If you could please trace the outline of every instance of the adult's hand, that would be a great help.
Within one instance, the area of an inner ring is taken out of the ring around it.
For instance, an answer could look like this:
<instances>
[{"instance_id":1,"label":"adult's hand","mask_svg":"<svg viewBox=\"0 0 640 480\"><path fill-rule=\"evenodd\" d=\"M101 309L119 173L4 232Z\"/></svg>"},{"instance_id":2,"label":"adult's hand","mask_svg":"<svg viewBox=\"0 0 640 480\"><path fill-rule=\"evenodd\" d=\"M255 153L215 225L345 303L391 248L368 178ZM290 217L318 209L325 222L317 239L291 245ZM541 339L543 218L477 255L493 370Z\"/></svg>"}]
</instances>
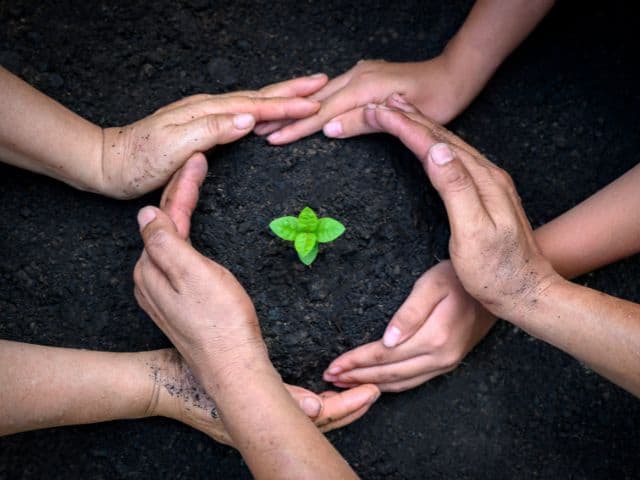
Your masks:
<instances>
[{"instance_id":1,"label":"adult's hand","mask_svg":"<svg viewBox=\"0 0 640 480\"><path fill-rule=\"evenodd\" d=\"M317 113L305 119L268 122L257 126L255 132L262 135L269 134L268 141L273 144L286 144L312 134L322 129L327 136L334 138L346 138L361 133L345 129L343 125L351 123L354 115L358 115L358 108L371 103L381 103L394 92L398 92L422 112L442 123L447 123L460 113L470 102L481 86L476 86L472 76L459 73L457 65L444 53L430 60L419 62L395 63L378 60L362 60L348 71L330 80L328 84L308 98L321 102L321 108Z\"/></svg>"},{"instance_id":2,"label":"adult's hand","mask_svg":"<svg viewBox=\"0 0 640 480\"><path fill-rule=\"evenodd\" d=\"M361 119L371 130L384 131L396 136L417 155L432 183L442 197L448 214L451 230L449 249L455 271L466 291L478 300L492 313L503 318L508 318L518 311L534 306L538 297L550 284L561 279L549 262L540 252L511 177L454 134L420 114L411 105L403 104L394 96L387 104L363 109Z\"/></svg>"},{"instance_id":3,"label":"adult's hand","mask_svg":"<svg viewBox=\"0 0 640 480\"><path fill-rule=\"evenodd\" d=\"M301 387L286 385L288 391L303 411L311 418L321 431L327 432L351 423L364 415L379 396L379 390L373 385L364 385L338 393L330 391L323 392L318 395ZM160 206L173 222L180 237L187 240L189 234L191 217L197 203L199 188L206 177L207 165L206 158L201 154L196 154L177 172L164 190ZM163 415L183 421L203 431L219 441L230 444L231 440L222 423L211 419L207 412L185 409L185 400L178 398L158 403ZM197 382L190 373L189 368L180 355L168 355L163 367L179 380L187 379Z\"/></svg>"},{"instance_id":4,"label":"adult's hand","mask_svg":"<svg viewBox=\"0 0 640 480\"><path fill-rule=\"evenodd\" d=\"M382 339L358 347L341 355L332 362L324 373L324 379L339 387L345 388L367 383L374 383L383 391L398 392L413 388L435 377L455 369L465 356L486 334L496 319L465 291L457 278L450 260L441 262L424 273L416 282L411 293L392 318Z\"/></svg>"},{"instance_id":5,"label":"adult's hand","mask_svg":"<svg viewBox=\"0 0 640 480\"><path fill-rule=\"evenodd\" d=\"M257 91L246 91L220 95L199 94L177 101L130 125L104 129L98 191L117 198L130 198L138 196L164 185L175 171L181 167L194 153L206 151L219 144L230 143L250 133L258 121L307 118L320 108L319 103L302 97L311 94L327 82L326 75L307 76L273 85Z\"/></svg>"}]
</instances>

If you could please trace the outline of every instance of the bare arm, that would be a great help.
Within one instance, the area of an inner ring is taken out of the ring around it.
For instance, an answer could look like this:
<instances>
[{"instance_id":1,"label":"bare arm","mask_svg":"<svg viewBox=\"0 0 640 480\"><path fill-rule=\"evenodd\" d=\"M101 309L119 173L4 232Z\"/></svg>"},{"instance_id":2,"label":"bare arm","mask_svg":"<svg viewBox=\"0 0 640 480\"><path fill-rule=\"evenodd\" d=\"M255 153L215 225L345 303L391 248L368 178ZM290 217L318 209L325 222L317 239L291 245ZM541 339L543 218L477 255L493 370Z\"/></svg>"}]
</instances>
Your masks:
<instances>
[{"instance_id":1,"label":"bare arm","mask_svg":"<svg viewBox=\"0 0 640 480\"><path fill-rule=\"evenodd\" d=\"M640 252L640 197L638 193L640 186L640 165L637 165L625 174L580 204L535 231L535 238L543 253L551 262L556 270L566 278L572 278L634 254Z\"/></svg>"},{"instance_id":2,"label":"bare arm","mask_svg":"<svg viewBox=\"0 0 640 480\"><path fill-rule=\"evenodd\" d=\"M2 93L0 95L0 159L12 165L47 175L67 183L79 189L96 191L100 182L99 176L102 152L102 129L72 112L57 102L43 94L0 66L0 84Z\"/></svg>"}]
</instances>

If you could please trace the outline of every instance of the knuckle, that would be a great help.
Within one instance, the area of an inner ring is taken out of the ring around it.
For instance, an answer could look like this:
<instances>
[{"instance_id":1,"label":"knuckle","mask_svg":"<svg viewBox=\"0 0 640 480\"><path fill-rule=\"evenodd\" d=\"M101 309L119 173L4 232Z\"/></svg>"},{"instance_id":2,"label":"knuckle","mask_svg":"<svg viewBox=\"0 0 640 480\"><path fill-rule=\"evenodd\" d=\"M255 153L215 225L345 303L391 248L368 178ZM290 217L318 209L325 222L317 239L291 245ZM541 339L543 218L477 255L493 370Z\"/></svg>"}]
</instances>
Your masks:
<instances>
[{"instance_id":1,"label":"knuckle","mask_svg":"<svg viewBox=\"0 0 640 480\"><path fill-rule=\"evenodd\" d=\"M207 117L206 126L207 133L212 136L216 136L224 132L224 127L223 123L218 115L211 115Z\"/></svg>"},{"instance_id":2,"label":"knuckle","mask_svg":"<svg viewBox=\"0 0 640 480\"><path fill-rule=\"evenodd\" d=\"M449 191L454 193L463 191L468 189L473 186L473 182L471 178L466 171L461 168L449 168L444 175L443 182L446 187Z\"/></svg>"},{"instance_id":3,"label":"knuckle","mask_svg":"<svg viewBox=\"0 0 640 480\"><path fill-rule=\"evenodd\" d=\"M447 329L442 328L432 333L431 337L430 342L432 346L435 350L441 350L445 348L448 344L451 337L451 332Z\"/></svg>"},{"instance_id":4,"label":"knuckle","mask_svg":"<svg viewBox=\"0 0 640 480\"><path fill-rule=\"evenodd\" d=\"M161 251L165 249L169 240L169 236L167 232L161 229L157 229L150 234L147 239L145 243L145 247L149 250L157 251Z\"/></svg>"},{"instance_id":5,"label":"knuckle","mask_svg":"<svg viewBox=\"0 0 640 480\"><path fill-rule=\"evenodd\" d=\"M394 318L394 323L398 325L401 329L404 328L410 328L414 327L420 323L421 319L421 312L415 307L411 305L405 305L402 309L397 312Z\"/></svg>"},{"instance_id":6,"label":"knuckle","mask_svg":"<svg viewBox=\"0 0 640 480\"><path fill-rule=\"evenodd\" d=\"M385 362L387 358L387 352L382 350L378 350L374 351L372 356L375 363L377 364L381 364Z\"/></svg>"}]
</instances>

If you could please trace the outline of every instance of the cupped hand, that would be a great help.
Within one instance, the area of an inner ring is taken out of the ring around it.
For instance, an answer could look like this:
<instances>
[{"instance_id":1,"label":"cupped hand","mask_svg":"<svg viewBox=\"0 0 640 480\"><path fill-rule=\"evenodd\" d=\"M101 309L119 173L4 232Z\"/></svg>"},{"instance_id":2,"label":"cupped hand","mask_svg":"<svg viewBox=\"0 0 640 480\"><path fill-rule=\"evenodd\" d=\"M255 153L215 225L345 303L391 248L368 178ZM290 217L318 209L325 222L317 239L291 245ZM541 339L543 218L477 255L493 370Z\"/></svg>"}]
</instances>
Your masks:
<instances>
[{"instance_id":1,"label":"cupped hand","mask_svg":"<svg viewBox=\"0 0 640 480\"><path fill-rule=\"evenodd\" d=\"M303 98L324 85L327 80L325 75L299 78L273 85L257 91L246 91L220 95L201 94L188 97L161 108L153 114L127 126L104 129L99 191L114 198L133 198L160 187L195 153L207 151L216 145L230 143L250 133L257 122L276 120L305 118L315 113L320 107L317 102Z\"/></svg>"},{"instance_id":2,"label":"cupped hand","mask_svg":"<svg viewBox=\"0 0 640 480\"><path fill-rule=\"evenodd\" d=\"M182 356L173 350L167 350L159 366L160 375L167 377L179 385L187 385L180 391L191 392L184 395L170 395L164 386L167 382L161 379L156 397L156 414L167 416L188 424L204 432L219 442L230 444L231 439L219 418L213 418L210 413L215 404L200 385ZM363 385L339 393L330 391L323 392L318 395L306 389L290 385L285 385L302 410L311 418L321 431L326 432L339 428L353 422L365 414L379 396L380 390L375 385ZM180 238L188 239L192 214L197 204L199 189L206 177L207 167L206 158L201 154L194 154L172 178L163 193L160 205L161 209L171 219ZM197 399L192 398L195 391Z\"/></svg>"},{"instance_id":3,"label":"cupped hand","mask_svg":"<svg viewBox=\"0 0 640 480\"><path fill-rule=\"evenodd\" d=\"M419 62L395 63L378 60L367 60L361 61L348 71L332 79L324 87L308 98L321 102L320 111L306 118L295 121L283 121L267 122L256 127L256 133L262 135L270 134L267 140L273 144L286 144L312 134L322 129L327 136L334 138L345 138L367 132L358 132L344 128L344 123L352 123L353 116L358 115L358 109L370 103L381 103L394 92L401 94L407 101L415 105L420 111L441 123L447 123L460 113L471 101L478 92L478 88L472 88L468 76L457 74L447 54L443 54L430 60Z\"/></svg>"},{"instance_id":4,"label":"cupped hand","mask_svg":"<svg viewBox=\"0 0 640 480\"><path fill-rule=\"evenodd\" d=\"M373 131L383 131L396 136L417 155L430 180L442 198L448 215L451 231L449 251L456 274L467 292L492 313L507 320L516 313L534 307L539 297L553 282L562 280L539 249L511 177L454 134L419 113L410 105L404 104L394 97L385 104L363 109L360 120Z\"/></svg>"},{"instance_id":5,"label":"cupped hand","mask_svg":"<svg viewBox=\"0 0 640 480\"><path fill-rule=\"evenodd\" d=\"M158 356L151 366L154 378L154 388L148 414L163 416L177 420L201 431L220 443L234 446L233 441L218 413L214 401L202 387L182 357L173 349L158 351ZM290 394L299 406L323 433L348 425L364 415L379 395L379 391L374 385L365 385L339 393L328 391L318 395L306 389L290 385L285 385Z\"/></svg>"},{"instance_id":6,"label":"cupped hand","mask_svg":"<svg viewBox=\"0 0 640 480\"><path fill-rule=\"evenodd\" d=\"M376 384L382 391L398 392L413 388L435 377L453 370L473 347L484 337L495 322L495 318L470 296L466 293L456 276L450 261L442 261L423 274L416 282L411 293L392 318L382 339L361 346L343 354L331 362L324 375L324 379L342 388L368 383Z\"/></svg>"}]
</instances>

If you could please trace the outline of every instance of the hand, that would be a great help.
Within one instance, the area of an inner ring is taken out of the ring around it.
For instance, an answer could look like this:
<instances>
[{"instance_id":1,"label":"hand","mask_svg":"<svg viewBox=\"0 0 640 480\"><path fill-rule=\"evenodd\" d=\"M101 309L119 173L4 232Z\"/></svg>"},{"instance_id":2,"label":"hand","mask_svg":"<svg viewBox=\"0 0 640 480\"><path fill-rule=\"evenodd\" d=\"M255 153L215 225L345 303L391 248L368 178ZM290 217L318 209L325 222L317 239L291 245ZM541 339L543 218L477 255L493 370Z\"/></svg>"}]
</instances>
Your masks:
<instances>
[{"instance_id":1,"label":"hand","mask_svg":"<svg viewBox=\"0 0 640 480\"><path fill-rule=\"evenodd\" d=\"M211 411L215 405L212 400L200 386L182 357L174 350L167 350L155 368L156 387L153 389L159 393L153 395L157 407L153 407L157 414L176 419L203 431L220 442L230 444L230 438L220 420L212 418ZM364 415L379 396L379 390L373 385L364 385L340 393L329 391L324 392L319 395L297 386L285 385L303 411L311 418L321 431L327 432L351 423ZM191 217L198 200L198 190L206 176L207 162L202 154L196 154L175 174L165 189L160 204L161 208L172 220L180 237L187 240L189 234ZM176 389L172 389L173 395L166 386L173 381L185 395L175 395ZM194 401L194 391L199 397Z\"/></svg>"},{"instance_id":2,"label":"hand","mask_svg":"<svg viewBox=\"0 0 640 480\"><path fill-rule=\"evenodd\" d=\"M146 414L163 416L177 420L201 431L220 443L234 446L233 441L218 414L214 401L201 386L182 357L173 349L158 351L154 360L150 363L154 384L149 408ZM314 422L321 431L326 432L339 428L353 422L366 413L370 406L379 397L379 391L374 385L366 385L339 393L327 391L317 395L310 391L300 387L285 385L288 391L301 408Z\"/></svg>"},{"instance_id":3,"label":"hand","mask_svg":"<svg viewBox=\"0 0 640 480\"><path fill-rule=\"evenodd\" d=\"M343 389L364 383L374 383L383 391L399 392L415 387L435 377L455 369L470 350L484 337L495 322L495 318L465 292L457 278L450 261L442 261L423 274L416 282L411 293L391 320L382 339L359 347L340 356L331 363L324 374L324 379Z\"/></svg>"},{"instance_id":4,"label":"hand","mask_svg":"<svg viewBox=\"0 0 640 480\"><path fill-rule=\"evenodd\" d=\"M420 114L411 106L391 97L385 106L364 109L360 118L372 131L384 131L396 136L417 155L432 183L444 201L451 229L449 249L455 272L466 290L493 314L508 320L516 311L521 312L534 307L541 293L553 283L562 279L539 249L511 177L455 135ZM394 110L388 106L394 106L401 110Z\"/></svg>"},{"instance_id":5,"label":"hand","mask_svg":"<svg viewBox=\"0 0 640 480\"><path fill-rule=\"evenodd\" d=\"M97 190L114 198L134 198L164 185L175 171L181 167L194 153L207 151L216 145L230 143L250 133L257 121L305 118L318 111L319 103L301 97L314 92L327 82L325 75L295 79L270 86L258 91L247 91L221 95L194 95L168 105L145 118L125 127L108 128L104 130L101 163L101 184Z\"/></svg>"},{"instance_id":6,"label":"hand","mask_svg":"<svg viewBox=\"0 0 640 480\"><path fill-rule=\"evenodd\" d=\"M470 76L457 71L448 55L444 53L428 61L405 63L393 63L377 60L360 61L349 71L333 79L323 88L308 98L321 102L321 109L310 117L296 121L281 121L269 122L256 126L256 133L262 135L269 134L268 141L273 144L286 144L312 134L324 128L325 135L335 138L345 138L367 132L358 132L348 128L355 116L359 115L359 107L363 107L370 103L381 103L394 92L398 92L409 102L413 104L424 114L441 123L447 123L460 113L470 103L481 87L476 85Z\"/></svg>"}]
</instances>

